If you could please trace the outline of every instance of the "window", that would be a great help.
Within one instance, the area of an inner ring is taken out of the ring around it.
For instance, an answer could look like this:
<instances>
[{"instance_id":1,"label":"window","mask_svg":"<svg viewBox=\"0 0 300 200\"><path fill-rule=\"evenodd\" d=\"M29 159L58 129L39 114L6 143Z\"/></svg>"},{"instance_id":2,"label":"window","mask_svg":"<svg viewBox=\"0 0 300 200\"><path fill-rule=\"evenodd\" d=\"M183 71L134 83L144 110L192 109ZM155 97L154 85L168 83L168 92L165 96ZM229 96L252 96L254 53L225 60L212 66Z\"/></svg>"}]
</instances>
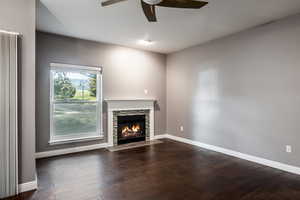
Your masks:
<instances>
[{"instance_id":1,"label":"window","mask_svg":"<svg viewBox=\"0 0 300 200\"><path fill-rule=\"evenodd\" d=\"M102 121L101 117L102 109L102 79L101 68L82 66L51 63L50 82L50 144L72 142L72 141L81 140L97 139L102 137Z\"/></svg>"}]
</instances>

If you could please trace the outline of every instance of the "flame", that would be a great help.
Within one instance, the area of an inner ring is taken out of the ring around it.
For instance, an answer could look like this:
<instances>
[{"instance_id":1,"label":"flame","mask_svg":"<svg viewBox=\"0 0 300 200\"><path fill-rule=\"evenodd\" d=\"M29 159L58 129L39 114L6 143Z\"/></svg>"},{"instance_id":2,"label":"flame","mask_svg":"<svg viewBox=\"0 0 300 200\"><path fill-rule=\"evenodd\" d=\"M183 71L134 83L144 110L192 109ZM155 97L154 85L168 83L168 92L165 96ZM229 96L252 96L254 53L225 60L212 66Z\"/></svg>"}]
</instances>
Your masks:
<instances>
[{"instance_id":1,"label":"flame","mask_svg":"<svg viewBox=\"0 0 300 200\"><path fill-rule=\"evenodd\" d=\"M133 125L132 128L133 133L134 132L138 132L140 130L140 126L138 125Z\"/></svg>"},{"instance_id":2,"label":"flame","mask_svg":"<svg viewBox=\"0 0 300 200\"><path fill-rule=\"evenodd\" d=\"M125 137L131 136L135 136L135 135L139 134L140 129L141 129L139 124L135 124L130 127L128 126L123 127L122 130L122 135Z\"/></svg>"}]
</instances>

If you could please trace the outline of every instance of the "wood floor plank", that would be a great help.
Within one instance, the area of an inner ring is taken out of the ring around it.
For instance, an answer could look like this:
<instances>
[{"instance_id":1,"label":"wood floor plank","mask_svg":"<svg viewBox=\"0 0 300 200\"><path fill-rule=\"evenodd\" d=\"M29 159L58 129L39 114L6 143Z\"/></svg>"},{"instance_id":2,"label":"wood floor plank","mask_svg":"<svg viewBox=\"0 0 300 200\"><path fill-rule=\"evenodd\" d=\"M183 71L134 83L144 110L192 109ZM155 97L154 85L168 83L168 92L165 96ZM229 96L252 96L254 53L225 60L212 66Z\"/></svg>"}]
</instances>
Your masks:
<instances>
[{"instance_id":1,"label":"wood floor plank","mask_svg":"<svg viewBox=\"0 0 300 200\"><path fill-rule=\"evenodd\" d=\"M295 175L247 161L193 146L164 139L164 143L160 144L115 152L110 152L106 150L98 150L37 160L38 185L39 187L37 191L24 193L16 197L8 198L19 200L65 200L69 199L76 200L200 200L293 200L300 199L300 176Z\"/></svg>"}]
</instances>

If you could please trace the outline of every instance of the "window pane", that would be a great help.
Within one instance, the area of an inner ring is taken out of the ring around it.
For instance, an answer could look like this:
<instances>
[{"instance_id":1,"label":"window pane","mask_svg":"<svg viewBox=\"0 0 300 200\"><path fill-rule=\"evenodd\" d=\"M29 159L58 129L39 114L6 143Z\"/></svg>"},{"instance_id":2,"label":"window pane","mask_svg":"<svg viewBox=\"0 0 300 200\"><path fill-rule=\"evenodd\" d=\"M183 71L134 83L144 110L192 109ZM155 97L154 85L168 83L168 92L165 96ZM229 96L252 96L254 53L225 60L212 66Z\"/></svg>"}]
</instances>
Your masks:
<instances>
[{"instance_id":1,"label":"window pane","mask_svg":"<svg viewBox=\"0 0 300 200\"><path fill-rule=\"evenodd\" d=\"M96 132L97 130L97 124L99 124L97 117L97 104L95 103L55 103L54 106L54 110L53 121L54 125L53 129L55 136L64 136L72 134L88 134L89 136L93 135L100 135Z\"/></svg>"},{"instance_id":2,"label":"window pane","mask_svg":"<svg viewBox=\"0 0 300 200\"><path fill-rule=\"evenodd\" d=\"M53 71L54 96L54 100L82 101L83 100L96 101L97 85L97 75L96 73L92 73L79 71Z\"/></svg>"}]
</instances>

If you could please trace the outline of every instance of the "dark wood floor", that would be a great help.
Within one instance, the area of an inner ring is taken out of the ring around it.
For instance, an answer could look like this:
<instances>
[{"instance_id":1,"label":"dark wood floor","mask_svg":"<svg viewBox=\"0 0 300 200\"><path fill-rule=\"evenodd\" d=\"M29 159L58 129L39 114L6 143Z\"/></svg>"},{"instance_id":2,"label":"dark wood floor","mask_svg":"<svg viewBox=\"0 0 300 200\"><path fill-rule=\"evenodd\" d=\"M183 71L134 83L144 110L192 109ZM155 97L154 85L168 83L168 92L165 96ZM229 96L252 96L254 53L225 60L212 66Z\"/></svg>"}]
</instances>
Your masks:
<instances>
[{"instance_id":1,"label":"dark wood floor","mask_svg":"<svg viewBox=\"0 0 300 200\"><path fill-rule=\"evenodd\" d=\"M196 147L167 140L162 144L117 152L109 152L105 150L99 150L39 160L37 162L38 181L39 189L35 192L30 192L12 199L51 200L296 200L300 199L300 176L267 167Z\"/></svg>"}]
</instances>

